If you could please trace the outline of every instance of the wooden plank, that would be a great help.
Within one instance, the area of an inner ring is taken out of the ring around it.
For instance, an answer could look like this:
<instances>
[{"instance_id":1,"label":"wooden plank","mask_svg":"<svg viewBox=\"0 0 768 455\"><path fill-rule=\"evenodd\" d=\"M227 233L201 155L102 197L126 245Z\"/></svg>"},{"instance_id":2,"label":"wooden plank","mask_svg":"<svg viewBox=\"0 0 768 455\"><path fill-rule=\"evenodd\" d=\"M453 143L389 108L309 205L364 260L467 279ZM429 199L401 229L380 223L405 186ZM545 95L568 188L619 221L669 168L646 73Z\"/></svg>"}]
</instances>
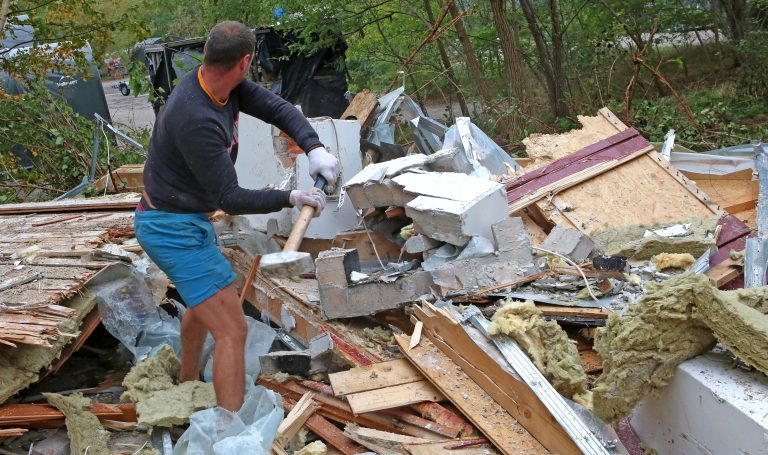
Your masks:
<instances>
[{"instance_id":1,"label":"wooden plank","mask_svg":"<svg viewBox=\"0 0 768 455\"><path fill-rule=\"evenodd\" d=\"M411 363L404 359L399 359L391 361L378 363L367 366L357 367L344 372L330 374L329 377L335 396L342 396L420 381L425 380L421 374Z\"/></svg>"},{"instance_id":2,"label":"wooden plank","mask_svg":"<svg viewBox=\"0 0 768 455\"><path fill-rule=\"evenodd\" d=\"M540 401L529 387L515 376L505 360L490 346L483 347L477 343L483 336L471 337L462 326L446 316L439 315L426 308L414 306L414 317L424 322L425 333L431 342L460 367L513 417L540 442L552 452L564 455L577 454L581 452L544 404ZM490 356L495 351L497 358Z\"/></svg>"},{"instance_id":3,"label":"wooden plank","mask_svg":"<svg viewBox=\"0 0 768 455\"><path fill-rule=\"evenodd\" d=\"M612 312L608 309L602 308L574 307L562 306L558 305L542 304L537 303L536 307L540 309L545 316L553 316L577 318L600 319L607 319Z\"/></svg>"},{"instance_id":4,"label":"wooden plank","mask_svg":"<svg viewBox=\"0 0 768 455\"><path fill-rule=\"evenodd\" d=\"M0 215L42 213L105 210L134 210L140 199L141 195L137 193L126 193L114 197L100 198L68 199L68 200L33 203L26 203L6 204L0 205Z\"/></svg>"},{"instance_id":5,"label":"wooden plank","mask_svg":"<svg viewBox=\"0 0 768 455\"><path fill-rule=\"evenodd\" d=\"M277 449L281 449L292 439L311 416L319 407L313 400L315 393L311 392L307 392L301 398L280 424L278 428L276 437L273 443L273 450Z\"/></svg>"},{"instance_id":6,"label":"wooden plank","mask_svg":"<svg viewBox=\"0 0 768 455\"><path fill-rule=\"evenodd\" d=\"M0 407L0 426L19 426L33 428L46 428L52 425L64 425L64 414L53 406L45 404L7 404ZM137 422L135 407L132 403L123 403L116 405L101 403L93 403L89 410L99 418L124 422Z\"/></svg>"},{"instance_id":7,"label":"wooden plank","mask_svg":"<svg viewBox=\"0 0 768 455\"><path fill-rule=\"evenodd\" d=\"M398 422L392 418L388 411L355 415L348 403L339 398L326 395L319 394L313 399L321 405L318 413L331 420L344 424L353 423L372 428L434 440L443 439L431 428L427 428L403 422ZM297 401L310 389L290 381L282 384L267 380L263 377L258 380L258 383L279 393L284 397Z\"/></svg>"},{"instance_id":8,"label":"wooden plank","mask_svg":"<svg viewBox=\"0 0 768 455\"><path fill-rule=\"evenodd\" d=\"M728 258L706 271L705 275L714 280L718 288L734 280L743 274L743 259L735 260Z\"/></svg>"},{"instance_id":9,"label":"wooden plank","mask_svg":"<svg viewBox=\"0 0 768 455\"><path fill-rule=\"evenodd\" d=\"M359 121L362 131L369 122L372 114L378 105L378 99L370 90L365 89L355 95L355 97L341 116L340 119L345 120L350 120L355 119Z\"/></svg>"},{"instance_id":10,"label":"wooden plank","mask_svg":"<svg viewBox=\"0 0 768 455\"><path fill-rule=\"evenodd\" d=\"M429 382L425 380L353 394L346 396L349 404L355 414L359 414L395 408L425 401L439 402L445 400L445 397Z\"/></svg>"},{"instance_id":11,"label":"wooden plank","mask_svg":"<svg viewBox=\"0 0 768 455\"><path fill-rule=\"evenodd\" d=\"M403 450L412 455L443 455L447 453L455 455L494 455L500 453L486 440L485 444L474 445L469 447L453 448L452 444L444 442L426 444L410 445L405 445Z\"/></svg>"},{"instance_id":12,"label":"wooden plank","mask_svg":"<svg viewBox=\"0 0 768 455\"><path fill-rule=\"evenodd\" d=\"M395 335L395 339L404 355L445 394L448 399L504 454L537 454L548 453L540 443L521 427L519 423L461 369L428 340L424 340L413 350L407 350L411 338L404 335Z\"/></svg>"}]
</instances>

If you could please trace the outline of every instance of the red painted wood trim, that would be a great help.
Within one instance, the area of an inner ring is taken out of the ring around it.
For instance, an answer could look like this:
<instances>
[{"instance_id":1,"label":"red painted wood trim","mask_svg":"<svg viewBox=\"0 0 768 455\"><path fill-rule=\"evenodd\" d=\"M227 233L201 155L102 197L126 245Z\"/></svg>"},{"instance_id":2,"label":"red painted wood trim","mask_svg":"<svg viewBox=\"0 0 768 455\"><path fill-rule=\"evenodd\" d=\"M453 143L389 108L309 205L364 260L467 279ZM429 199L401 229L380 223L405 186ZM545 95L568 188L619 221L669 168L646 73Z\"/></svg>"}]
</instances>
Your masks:
<instances>
[{"instance_id":1,"label":"red painted wood trim","mask_svg":"<svg viewBox=\"0 0 768 455\"><path fill-rule=\"evenodd\" d=\"M542 188L567 178L579 172L590 168L603 162L616 161L628 156L649 145L648 141L641 136L637 135L620 142L613 144L608 147L585 156L575 161L569 156L556 161L544 168L532 172L537 174L536 178L528 179L524 184L515 184L516 180L509 182L515 186L507 190L508 202L512 203ZM520 177L525 179L527 174ZM567 163L561 161L567 159ZM543 173L537 171L544 171Z\"/></svg>"}]
</instances>

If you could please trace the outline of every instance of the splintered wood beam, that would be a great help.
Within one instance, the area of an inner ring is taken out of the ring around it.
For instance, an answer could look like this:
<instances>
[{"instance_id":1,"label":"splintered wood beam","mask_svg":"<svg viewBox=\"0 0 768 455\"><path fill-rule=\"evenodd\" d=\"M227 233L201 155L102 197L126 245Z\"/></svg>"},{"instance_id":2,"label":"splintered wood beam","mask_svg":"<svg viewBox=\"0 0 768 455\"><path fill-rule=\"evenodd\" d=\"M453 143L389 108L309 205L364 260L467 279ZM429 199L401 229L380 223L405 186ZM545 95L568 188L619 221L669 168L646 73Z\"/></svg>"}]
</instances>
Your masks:
<instances>
[{"instance_id":1,"label":"splintered wood beam","mask_svg":"<svg viewBox=\"0 0 768 455\"><path fill-rule=\"evenodd\" d=\"M438 388L442 391L449 400L504 454L528 453L533 454L546 453L546 449L529 433L480 386L472 380L469 376L428 340L423 340L416 348L409 350L410 337L405 335L395 335L395 339L404 355Z\"/></svg>"},{"instance_id":2,"label":"splintered wood beam","mask_svg":"<svg viewBox=\"0 0 768 455\"><path fill-rule=\"evenodd\" d=\"M580 450L547 408L521 379L515 375L502 357L498 358L492 357L491 352L497 352L490 346L480 345L460 324L430 305L414 306L414 317L424 322L424 333L434 345L460 367L514 418L543 445L554 453L573 455L580 454Z\"/></svg>"},{"instance_id":3,"label":"splintered wood beam","mask_svg":"<svg viewBox=\"0 0 768 455\"><path fill-rule=\"evenodd\" d=\"M282 450L285 445L296 435L301 428L319 407L313 400L315 393L311 392L306 392L301 398L293 407L289 413L280 424L277 431L277 435L273 444L273 450L279 449Z\"/></svg>"}]
</instances>

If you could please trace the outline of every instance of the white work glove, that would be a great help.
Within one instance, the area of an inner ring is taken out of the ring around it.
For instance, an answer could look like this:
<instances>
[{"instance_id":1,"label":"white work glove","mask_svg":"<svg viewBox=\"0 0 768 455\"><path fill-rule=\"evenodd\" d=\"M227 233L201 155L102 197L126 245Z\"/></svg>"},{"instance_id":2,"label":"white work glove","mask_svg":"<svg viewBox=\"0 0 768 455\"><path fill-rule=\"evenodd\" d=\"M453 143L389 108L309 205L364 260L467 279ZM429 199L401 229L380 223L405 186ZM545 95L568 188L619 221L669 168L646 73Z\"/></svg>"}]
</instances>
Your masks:
<instances>
[{"instance_id":1,"label":"white work glove","mask_svg":"<svg viewBox=\"0 0 768 455\"><path fill-rule=\"evenodd\" d=\"M291 190L289 197L289 202L295 207L301 210L304 205L308 205L314 207L315 209L314 217L318 217L322 212L326 204L325 192L318 190L314 190L311 192L300 190Z\"/></svg>"},{"instance_id":2,"label":"white work glove","mask_svg":"<svg viewBox=\"0 0 768 455\"><path fill-rule=\"evenodd\" d=\"M339 174L339 161L335 156L331 154L323 147L318 147L308 152L309 170L310 175L313 180L316 180L318 175L321 175L326 181L326 186L329 188L334 188Z\"/></svg>"}]
</instances>

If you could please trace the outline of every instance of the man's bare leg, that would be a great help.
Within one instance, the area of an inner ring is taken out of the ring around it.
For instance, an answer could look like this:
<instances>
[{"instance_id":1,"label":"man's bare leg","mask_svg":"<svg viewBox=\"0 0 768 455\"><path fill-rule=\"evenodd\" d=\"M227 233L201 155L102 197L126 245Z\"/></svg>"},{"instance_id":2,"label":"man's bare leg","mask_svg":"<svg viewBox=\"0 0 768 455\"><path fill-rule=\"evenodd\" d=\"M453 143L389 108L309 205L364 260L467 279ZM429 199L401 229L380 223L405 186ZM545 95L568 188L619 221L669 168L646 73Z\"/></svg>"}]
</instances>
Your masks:
<instances>
[{"instance_id":1,"label":"man's bare leg","mask_svg":"<svg viewBox=\"0 0 768 455\"><path fill-rule=\"evenodd\" d=\"M233 285L229 285L210 298L189 310L199 322L210 330L215 342L213 361L213 382L219 406L234 412L238 411L242 405L244 397L245 379L245 343L247 335L247 326L243 311Z\"/></svg>"},{"instance_id":2,"label":"man's bare leg","mask_svg":"<svg viewBox=\"0 0 768 455\"><path fill-rule=\"evenodd\" d=\"M187 311L181 321L181 365L179 377L179 382L199 380L201 358L205 340L209 330L202 323L195 315L194 311Z\"/></svg>"}]
</instances>

